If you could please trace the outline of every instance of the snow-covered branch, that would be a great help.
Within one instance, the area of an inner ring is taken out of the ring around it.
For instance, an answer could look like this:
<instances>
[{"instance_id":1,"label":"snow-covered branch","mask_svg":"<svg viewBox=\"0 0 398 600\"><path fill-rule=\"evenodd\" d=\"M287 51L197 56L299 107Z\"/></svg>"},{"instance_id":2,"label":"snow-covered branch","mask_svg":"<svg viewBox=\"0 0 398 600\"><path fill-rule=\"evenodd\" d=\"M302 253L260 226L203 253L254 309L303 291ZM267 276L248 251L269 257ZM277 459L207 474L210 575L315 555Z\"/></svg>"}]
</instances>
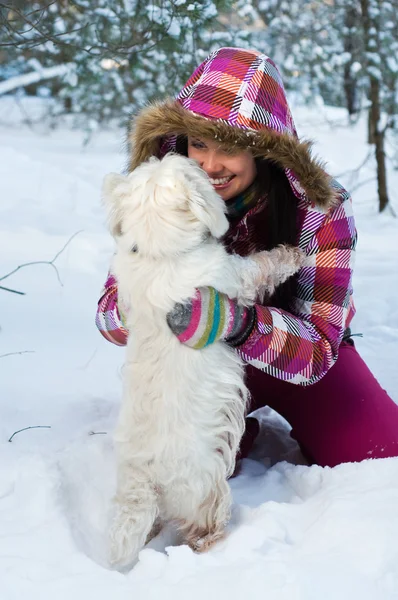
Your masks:
<instances>
[{"instance_id":1,"label":"snow-covered branch","mask_svg":"<svg viewBox=\"0 0 398 600\"><path fill-rule=\"evenodd\" d=\"M33 84L41 81L63 76L70 72L72 65L67 64L63 65L58 65L53 67L41 68L31 72L12 77L4 81L0 82L0 96L13 91L13 90Z\"/></svg>"}]
</instances>

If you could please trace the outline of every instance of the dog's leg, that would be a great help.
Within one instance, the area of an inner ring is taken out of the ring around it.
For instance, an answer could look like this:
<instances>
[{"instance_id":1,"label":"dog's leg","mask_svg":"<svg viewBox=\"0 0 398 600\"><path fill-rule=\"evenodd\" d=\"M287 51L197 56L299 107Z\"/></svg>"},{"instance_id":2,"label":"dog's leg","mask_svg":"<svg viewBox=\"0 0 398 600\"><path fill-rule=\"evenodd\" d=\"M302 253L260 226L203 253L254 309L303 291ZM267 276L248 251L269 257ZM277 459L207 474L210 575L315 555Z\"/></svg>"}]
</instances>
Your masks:
<instances>
[{"instance_id":1,"label":"dog's leg","mask_svg":"<svg viewBox=\"0 0 398 600\"><path fill-rule=\"evenodd\" d=\"M228 256L229 269L233 269L234 277L229 277L229 282L235 281L237 288L232 296L229 292L230 297L236 297L241 304L248 305L253 304L258 296L262 296L266 291L270 296L274 292L275 288L297 272L304 265L305 255L299 248L291 246L282 245L269 251L264 251L255 253L248 257L242 257L235 255Z\"/></svg>"},{"instance_id":2,"label":"dog's leg","mask_svg":"<svg viewBox=\"0 0 398 600\"><path fill-rule=\"evenodd\" d=\"M110 533L110 563L122 566L132 563L137 557L139 552L145 544L149 535L152 531L158 513L157 496L146 472L137 467L132 463L126 463L119 467L118 475L119 483L115 499L114 512Z\"/></svg>"},{"instance_id":3,"label":"dog's leg","mask_svg":"<svg viewBox=\"0 0 398 600\"><path fill-rule=\"evenodd\" d=\"M224 538L225 534L225 527L230 518L231 498L230 488L225 480L221 480L213 485L214 486L206 498L201 504L193 513L193 520L187 519L180 524L180 530L185 541L195 552L205 552L211 548L216 542Z\"/></svg>"},{"instance_id":4,"label":"dog's leg","mask_svg":"<svg viewBox=\"0 0 398 600\"><path fill-rule=\"evenodd\" d=\"M269 251L260 252L255 254L250 257L260 267L263 283L261 287L265 288L268 293L272 294L277 286L284 282L298 271L305 264L305 254L297 247L285 245L281 245Z\"/></svg>"},{"instance_id":5,"label":"dog's leg","mask_svg":"<svg viewBox=\"0 0 398 600\"><path fill-rule=\"evenodd\" d=\"M162 528L162 523L161 518L157 517L153 525L151 530L148 535L145 542L145 546L147 544L153 539L161 532Z\"/></svg>"}]
</instances>

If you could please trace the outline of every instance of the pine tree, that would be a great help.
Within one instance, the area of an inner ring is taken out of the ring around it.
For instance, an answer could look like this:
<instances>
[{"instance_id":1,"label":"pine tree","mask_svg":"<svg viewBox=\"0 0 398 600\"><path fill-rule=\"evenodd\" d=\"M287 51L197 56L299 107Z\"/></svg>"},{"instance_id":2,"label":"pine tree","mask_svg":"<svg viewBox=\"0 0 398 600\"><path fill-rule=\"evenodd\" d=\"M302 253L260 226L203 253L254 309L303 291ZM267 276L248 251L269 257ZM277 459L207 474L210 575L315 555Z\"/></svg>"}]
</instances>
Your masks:
<instances>
[{"instance_id":1,"label":"pine tree","mask_svg":"<svg viewBox=\"0 0 398 600\"><path fill-rule=\"evenodd\" d=\"M359 113L361 106L362 70L362 65L365 49L361 26L360 12L360 6L358 0L335 0L334 5L336 12L336 18L335 23L342 35L344 53L343 54L344 69L343 80L345 103L349 116L351 120Z\"/></svg>"},{"instance_id":2,"label":"pine tree","mask_svg":"<svg viewBox=\"0 0 398 600\"><path fill-rule=\"evenodd\" d=\"M385 138L388 128L394 126L397 110L397 98L398 64L397 59L398 41L396 28L397 24L397 3L387 2L379 0L361 0L361 17L365 43L364 65L368 80L368 93L370 102L369 115L369 143L375 144L375 154L377 165L377 177L379 201L379 211L382 212L389 204L387 183L385 147Z\"/></svg>"},{"instance_id":3,"label":"pine tree","mask_svg":"<svg viewBox=\"0 0 398 600\"><path fill-rule=\"evenodd\" d=\"M199 62L212 50L223 45L248 45L248 33L238 27L230 27L222 22L220 15L227 14L233 9L243 12L243 0L153 0L149 2L142 0L65 0L54 2L40 0L33 3L21 1L2 16L9 28L0 35L0 45L15 51L8 68L20 73L36 68L46 68L56 65L68 65L68 74L47 84L52 94L56 94L75 115L81 115L81 122L89 129L116 117L123 125L132 112L147 101L176 92ZM11 35L14 34L14 45L5 46Z\"/></svg>"},{"instance_id":4,"label":"pine tree","mask_svg":"<svg viewBox=\"0 0 398 600\"><path fill-rule=\"evenodd\" d=\"M329 104L341 105L344 101L342 82L343 78L342 39L335 24L336 16L329 3L322 0L253 0L253 5L264 24L264 29L259 35L259 42L264 52L274 59L282 71L286 87L297 92L308 102L313 102L320 97Z\"/></svg>"}]
</instances>

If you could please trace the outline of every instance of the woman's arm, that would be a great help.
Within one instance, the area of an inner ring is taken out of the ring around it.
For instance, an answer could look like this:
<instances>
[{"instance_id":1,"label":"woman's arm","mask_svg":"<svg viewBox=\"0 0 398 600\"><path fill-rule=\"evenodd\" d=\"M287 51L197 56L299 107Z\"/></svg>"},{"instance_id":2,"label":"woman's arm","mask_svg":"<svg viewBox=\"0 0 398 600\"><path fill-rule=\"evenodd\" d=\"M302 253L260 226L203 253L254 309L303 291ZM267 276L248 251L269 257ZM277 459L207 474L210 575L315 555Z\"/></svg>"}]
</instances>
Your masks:
<instances>
[{"instance_id":1,"label":"woman's arm","mask_svg":"<svg viewBox=\"0 0 398 600\"><path fill-rule=\"evenodd\" d=\"M336 182L335 186L340 194L340 204L327 215L314 208L303 210L303 222L301 228L300 246L307 256L305 264L298 273L297 289L288 311L272 307L256 305L249 312L249 317L243 321L239 319L239 336L231 340L218 325L219 321L228 322L236 313L237 301L224 302L224 294L214 291L209 295L209 288L200 288L194 298L186 305L179 305L178 330L174 326L174 310L168 316L168 324L182 342L194 348L200 348L219 340L224 340L234 347L246 362L273 376L296 384L309 385L318 382L336 361L342 336L354 313L351 297L351 279L357 238L350 197ZM196 343L200 331L212 333L203 337L204 343ZM218 302L205 300L214 296Z\"/></svg>"},{"instance_id":2,"label":"woman's arm","mask_svg":"<svg viewBox=\"0 0 398 600\"><path fill-rule=\"evenodd\" d=\"M351 200L347 193L341 204L334 209L329 215L320 220L320 225L312 235L305 249L308 258L305 266L299 271L296 295L292 300L290 312L270 307L256 306L256 319L254 328L244 343L236 348L245 361L275 377L302 385L310 385L320 380L335 362L345 327L349 324L354 312L351 297L352 290L351 281L357 237L352 212Z\"/></svg>"},{"instance_id":3,"label":"woman's arm","mask_svg":"<svg viewBox=\"0 0 398 600\"><path fill-rule=\"evenodd\" d=\"M100 299L98 305L96 315L96 325L102 335L109 341L117 345L124 346L127 342L128 332L123 323L123 315L118 304L118 291L116 279L111 273L109 273Z\"/></svg>"}]
</instances>

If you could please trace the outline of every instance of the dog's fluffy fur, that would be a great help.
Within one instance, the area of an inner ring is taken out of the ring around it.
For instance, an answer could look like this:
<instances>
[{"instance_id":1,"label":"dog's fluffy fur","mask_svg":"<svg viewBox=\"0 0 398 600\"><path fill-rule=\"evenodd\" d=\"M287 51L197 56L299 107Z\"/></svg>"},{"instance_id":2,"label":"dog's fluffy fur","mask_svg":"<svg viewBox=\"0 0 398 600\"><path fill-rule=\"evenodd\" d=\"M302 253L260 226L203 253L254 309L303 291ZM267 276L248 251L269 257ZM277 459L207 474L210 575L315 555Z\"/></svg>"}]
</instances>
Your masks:
<instances>
[{"instance_id":1,"label":"dog's fluffy fur","mask_svg":"<svg viewBox=\"0 0 398 600\"><path fill-rule=\"evenodd\" d=\"M178 523L184 539L195 550L205 550L222 536L225 524L229 519L231 500L227 479L234 470L235 458L244 429L244 419L248 393L244 383L244 365L235 350L220 341L198 351L181 344L168 327L165 316L178 303L183 302L194 295L195 287L211 286L246 305L254 302L260 290L272 293L274 287L296 272L303 262L300 250L282 247L245 258L228 254L218 239L229 229L224 203L196 163L179 155L167 155L162 161L152 158L127 176L111 174L104 179L103 194L108 210L111 231L118 244L111 269L118 280L119 299L127 308L127 327L130 331L123 374L124 392L119 422L115 435L118 458L118 483L113 523L111 529L111 561L120 564L131 563L150 536L157 532L159 524L172 519Z\"/></svg>"}]
</instances>

